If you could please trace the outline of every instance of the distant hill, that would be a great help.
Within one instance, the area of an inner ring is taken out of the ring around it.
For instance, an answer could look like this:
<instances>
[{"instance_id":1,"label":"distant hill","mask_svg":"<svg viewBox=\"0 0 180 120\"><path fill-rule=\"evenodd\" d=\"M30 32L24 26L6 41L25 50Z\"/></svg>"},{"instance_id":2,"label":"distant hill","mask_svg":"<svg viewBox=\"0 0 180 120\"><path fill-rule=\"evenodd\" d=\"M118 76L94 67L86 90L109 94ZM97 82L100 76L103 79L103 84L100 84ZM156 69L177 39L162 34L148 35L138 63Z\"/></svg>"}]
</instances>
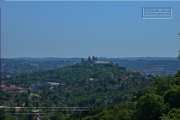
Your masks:
<instances>
[{"instance_id":1,"label":"distant hill","mask_svg":"<svg viewBox=\"0 0 180 120\"><path fill-rule=\"evenodd\" d=\"M90 63L86 62L84 63L78 63L74 65L70 66L63 67L52 70L43 71L39 71L34 73L26 73L10 77L8 80L9 84L14 84L18 86L27 87L25 88L31 87L32 92L38 93L38 95L42 97L40 106L71 106L71 107L76 106L96 108L96 107L120 102L125 101L132 99L139 89L143 87L152 83L153 79L147 79L137 72L131 72L126 70L125 68L112 63L104 64ZM45 82L56 82L50 85L49 84L40 86ZM46 100L54 104L45 103ZM38 82L38 85L34 86L33 83L35 83Z\"/></svg>"},{"instance_id":2,"label":"distant hill","mask_svg":"<svg viewBox=\"0 0 180 120\"><path fill-rule=\"evenodd\" d=\"M17 106L22 106L25 102L27 107L73 107L77 106L82 107L89 107L91 111L81 114L74 114L70 116L62 115L60 116L66 116L67 120L77 119L90 120L100 120L98 119L113 120L119 119L128 120L160 120L179 119L180 109L179 99L180 93L180 71L174 76L162 77L158 77L154 78L150 76L143 76L138 72L134 72L126 70L126 68L119 65L111 61L106 64L96 64L92 62L86 62L78 63L69 66L65 66L51 70L44 70L38 71L31 73L25 73L18 75L11 76L11 77L6 79L6 85L14 84L25 88L29 88L29 92L25 94L16 97L16 101L18 102ZM5 93L1 92L2 99L12 95ZM39 97L29 99L30 92ZM56 117L59 115L57 114L49 116L45 114L45 117L50 118ZM143 60L139 63L147 62ZM150 61L153 63L155 61ZM135 61L139 62L139 60ZM158 63L160 62L158 59Z\"/></svg>"},{"instance_id":3,"label":"distant hill","mask_svg":"<svg viewBox=\"0 0 180 120\"><path fill-rule=\"evenodd\" d=\"M127 70L139 72L144 75L154 75L154 76L158 75L165 76L172 75L176 74L178 70L180 67L180 63L178 59L177 58L169 57L144 57L124 58L112 58L98 57L99 62L100 61L104 61L108 62L117 63L121 66L126 68ZM23 73L29 73L34 72L40 70L50 70L55 69L59 67L73 65L73 64L81 62L82 58L60 58L49 57L45 58L18 58L4 59L4 57L1 61L2 63L1 68L1 75L4 76L15 75ZM160 69L163 73L164 72L163 74L159 73ZM83 58L85 61L89 59L87 58Z\"/></svg>"}]
</instances>

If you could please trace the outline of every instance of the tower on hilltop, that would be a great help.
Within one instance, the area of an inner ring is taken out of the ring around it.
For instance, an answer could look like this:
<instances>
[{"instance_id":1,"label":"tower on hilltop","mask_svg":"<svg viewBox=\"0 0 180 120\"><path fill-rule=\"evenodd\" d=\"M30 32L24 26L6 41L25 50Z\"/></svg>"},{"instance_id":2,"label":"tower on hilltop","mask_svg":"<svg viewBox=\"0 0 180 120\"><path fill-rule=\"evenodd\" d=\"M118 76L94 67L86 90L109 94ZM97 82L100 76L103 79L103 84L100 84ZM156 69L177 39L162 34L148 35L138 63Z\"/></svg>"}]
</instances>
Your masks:
<instances>
[{"instance_id":1,"label":"tower on hilltop","mask_svg":"<svg viewBox=\"0 0 180 120\"><path fill-rule=\"evenodd\" d=\"M88 58L86 62L82 57L81 62L84 63L92 63L93 64L98 60L97 57L93 56L91 59L90 54Z\"/></svg>"}]
</instances>

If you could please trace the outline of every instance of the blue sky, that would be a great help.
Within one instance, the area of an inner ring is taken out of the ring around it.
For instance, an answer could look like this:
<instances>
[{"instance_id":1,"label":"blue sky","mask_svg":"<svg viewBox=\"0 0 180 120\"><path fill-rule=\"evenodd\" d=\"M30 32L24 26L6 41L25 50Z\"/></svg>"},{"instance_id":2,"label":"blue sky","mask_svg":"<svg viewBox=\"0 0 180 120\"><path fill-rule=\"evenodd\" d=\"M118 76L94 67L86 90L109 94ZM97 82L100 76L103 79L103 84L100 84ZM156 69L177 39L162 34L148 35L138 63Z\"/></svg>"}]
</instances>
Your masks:
<instances>
[{"instance_id":1,"label":"blue sky","mask_svg":"<svg viewBox=\"0 0 180 120\"><path fill-rule=\"evenodd\" d=\"M0 0L1 14L1 55L3 58L24 57L86 57L89 55L94 55L100 57L148 57L146 56L155 57L176 57L180 48L180 38L177 34L180 30L180 2L132 2L124 2L120 1L114 2L45 2L5 2ZM142 19L142 7L172 7L173 19Z\"/></svg>"}]
</instances>

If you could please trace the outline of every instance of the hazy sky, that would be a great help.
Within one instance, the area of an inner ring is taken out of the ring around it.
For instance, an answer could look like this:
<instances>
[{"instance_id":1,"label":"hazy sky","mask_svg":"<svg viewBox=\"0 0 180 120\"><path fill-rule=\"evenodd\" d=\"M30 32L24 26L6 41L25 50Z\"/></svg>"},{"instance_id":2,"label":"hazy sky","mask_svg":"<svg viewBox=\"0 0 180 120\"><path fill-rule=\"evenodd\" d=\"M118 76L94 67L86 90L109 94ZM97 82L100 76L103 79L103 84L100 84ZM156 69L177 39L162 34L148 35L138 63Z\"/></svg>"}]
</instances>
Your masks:
<instances>
[{"instance_id":1,"label":"hazy sky","mask_svg":"<svg viewBox=\"0 0 180 120\"><path fill-rule=\"evenodd\" d=\"M155 57L176 57L180 48L180 36L177 35L180 30L180 2L124 2L120 1L116 2L16 2L5 1L0 0L1 14L1 56L5 58L20 57L86 57L90 54L100 57L148 57L146 56ZM142 7L172 7L173 19L142 19Z\"/></svg>"}]
</instances>

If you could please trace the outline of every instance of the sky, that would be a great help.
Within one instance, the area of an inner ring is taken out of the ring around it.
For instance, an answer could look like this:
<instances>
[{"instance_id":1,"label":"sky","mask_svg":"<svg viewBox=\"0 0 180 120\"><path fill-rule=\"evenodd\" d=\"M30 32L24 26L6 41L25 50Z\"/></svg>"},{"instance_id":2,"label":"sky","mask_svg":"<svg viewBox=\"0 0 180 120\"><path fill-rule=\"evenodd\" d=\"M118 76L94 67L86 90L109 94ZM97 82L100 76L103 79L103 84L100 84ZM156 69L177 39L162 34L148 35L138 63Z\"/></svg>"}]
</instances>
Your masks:
<instances>
[{"instance_id":1,"label":"sky","mask_svg":"<svg viewBox=\"0 0 180 120\"><path fill-rule=\"evenodd\" d=\"M68 2L61 1L51 2L37 2L33 1L29 2L9 1L0 0L1 16L1 57L4 58L27 57L34 57L38 58L45 57L88 57L88 55L102 57L113 57L117 58L130 57L177 57L180 46L180 36L178 36L178 31L180 34L180 1L162 2L148 1L130 1L126 2L122 1L105 1L97 2L99 1L87 2L80 1ZM142 7L172 7L172 19L142 19Z\"/></svg>"}]
</instances>

